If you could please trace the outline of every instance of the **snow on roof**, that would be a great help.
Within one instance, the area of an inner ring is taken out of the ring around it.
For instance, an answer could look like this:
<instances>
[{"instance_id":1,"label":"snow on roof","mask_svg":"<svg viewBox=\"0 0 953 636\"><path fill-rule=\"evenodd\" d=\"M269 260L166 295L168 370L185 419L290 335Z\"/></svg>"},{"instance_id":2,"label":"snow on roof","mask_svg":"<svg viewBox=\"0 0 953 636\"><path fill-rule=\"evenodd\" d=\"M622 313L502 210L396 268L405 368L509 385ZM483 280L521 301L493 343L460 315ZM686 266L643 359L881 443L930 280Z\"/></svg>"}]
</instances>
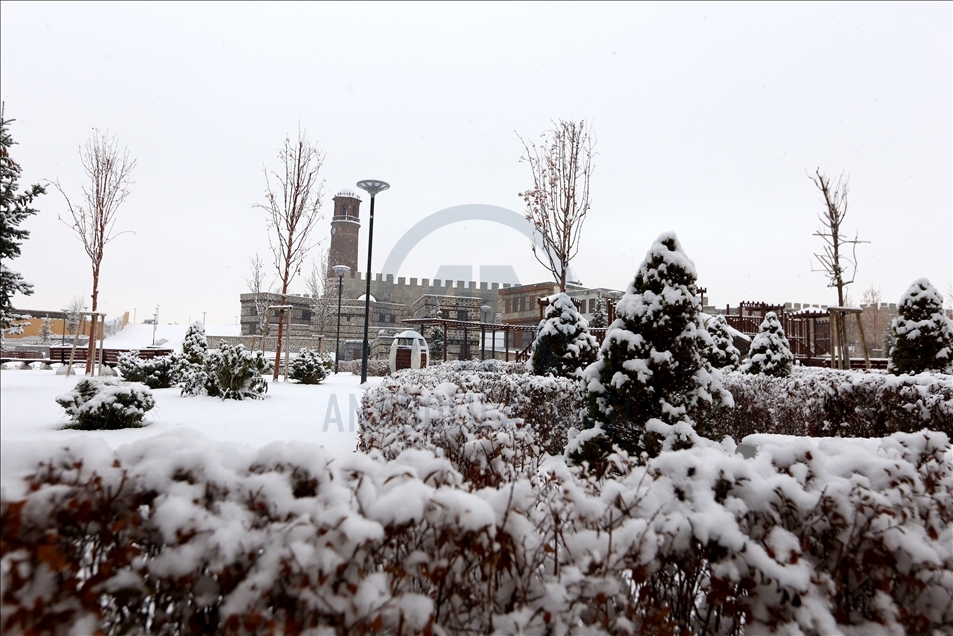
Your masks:
<instances>
[{"instance_id":1,"label":"snow on roof","mask_svg":"<svg viewBox=\"0 0 953 636\"><path fill-rule=\"evenodd\" d=\"M357 301L361 301L362 303L365 299L365 294L361 294L357 299ZM372 295L370 296L370 300L373 304L377 302L376 298Z\"/></svg>"},{"instance_id":2,"label":"snow on roof","mask_svg":"<svg viewBox=\"0 0 953 636\"><path fill-rule=\"evenodd\" d=\"M354 198L359 200L361 199L360 195L353 190L349 189L344 189L336 193L335 198L339 197L348 198Z\"/></svg>"},{"instance_id":3,"label":"snow on roof","mask_svg":"<svg viewBox=\"0 0 953 636\"><path fill-rule=\"evenodd\" d=\"M395 335L394 338L419 338L423 339L423 336L417 332L412 330L407 330L402 332Z\"/></svg>"}]
</instances>

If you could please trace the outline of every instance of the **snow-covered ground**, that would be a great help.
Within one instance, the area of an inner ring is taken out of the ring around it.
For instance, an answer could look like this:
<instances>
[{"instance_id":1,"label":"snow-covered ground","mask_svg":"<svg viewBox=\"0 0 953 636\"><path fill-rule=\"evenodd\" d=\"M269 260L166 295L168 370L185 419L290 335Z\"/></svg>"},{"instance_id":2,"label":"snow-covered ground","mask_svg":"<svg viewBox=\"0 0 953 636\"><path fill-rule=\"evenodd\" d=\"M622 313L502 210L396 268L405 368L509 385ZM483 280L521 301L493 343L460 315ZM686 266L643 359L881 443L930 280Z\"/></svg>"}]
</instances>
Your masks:
<instances>
[{"instance_id":1,"label":"snow-covered ground","mask_svg":"<svg viewBox=\"0 0 953 636\"><path fill-rule=\"evenodd\" d=\"M219 442L230 442L259 448L276 441L324 446L337 454L352 453L356 446L357 409L363 392L359 377L349 373L333 374L320 385L302 385L292 382L270 382L267 398L260 400L233 401L205 396L181 397L177 388L153 390L157 406L146 415L144 428L112 431L79 431L62 429L68 420L63 409L55 401L55 397L69 391L83 376L56 375L54 371L11 369L0 370L0 481L5 487L33 466L32 460L40 449L65 446L96 438L113 448L133 442L158 436L188 436L198 445ZM369 378L368 384L376 384L381 378Z\"/></svg>"},{"instance_id":2,"label":"snow-covered ground","mask_svg":"<svg viewBox=\"0 0 953 636\"><path fill-rule=\"evenodd\" d=\"M150 347L153 342L153 325L141 324L130 324L116 334L106 339L105 344L106 348L129 349ZM188 325L160 325L155 326L155 346L180 352ZM210 324L205 326L206 336L240 336L240 325L216 325Z\"/></svg>"}]
</instances>

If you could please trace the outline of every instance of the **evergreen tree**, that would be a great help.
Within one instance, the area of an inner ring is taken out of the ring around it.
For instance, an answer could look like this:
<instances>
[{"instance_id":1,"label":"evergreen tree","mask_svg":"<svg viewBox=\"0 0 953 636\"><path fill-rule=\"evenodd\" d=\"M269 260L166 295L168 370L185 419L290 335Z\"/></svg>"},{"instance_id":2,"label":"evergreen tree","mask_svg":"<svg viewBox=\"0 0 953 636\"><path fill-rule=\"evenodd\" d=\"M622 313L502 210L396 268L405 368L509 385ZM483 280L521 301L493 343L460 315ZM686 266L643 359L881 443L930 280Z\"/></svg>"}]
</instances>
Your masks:
<instances>
[{"instance_id":1,"label":"evergreen tree","mask_svg":"<svg viewBox=\"0 0 953 636\"><path fill-rule=\"evenodd\" d=\"M205 333L204 325L200 322L196 321L188 327L183 343L183 361L192 364L198 364L203 363L208 349L207 339Z\"/></svg>"},{"instance_id":2,"label":"evergreen tree","mask_svg":"<svg viewBox=\"0 0 953 636\"><path fill-rule=\"evenodd\" d=\"M588 330L588 323L577 310L571 298L566 293L559 293L547 308L543 319L540 323L537 337L533 344L529 367L530 371L537 375L550 375L562 377L579 378L583 370L597 358L598 344Z\"/></svg>"},{"instance_id":3,"label":"evergreen tree","mask_svg":"<svg viewBox=\"0 0 953 636\"><path fill-rule=\"evenodd\" d=\"M605 307L605 300L601 297L597 299L595 311L593 313L593 317L589 324L590 328L606 328L608 324L607 318L604 307Z\"/></svg>"},{"instance_id":4,"label":"evergreen tree","mask_svg":"<svg viewBox=\"0 0 953 636\"><path fill-rule=\"evenodd\" d=\"M429 353L428 364L433 364L443 360L444 336L444 330L438 326L433 326L430 331L430 336L428 340Z\"/></svg>"},{"instance_id":5,"label":"evergreen tree","mask_svg":"<svg viewBox=\"0 0 953 636\"><path fill-rule=\"evenodd\" d=\"M700 309L694 264L684 253L674 233L664 233L656 240L616 308L616 318L609 327L601 348L601 358L583 372L583 381L587 394L588 413L584 420L585 430L568 450L574 461L588 461L591 469L598 473L605 469L604 459L614 445L631 454L647 453L653 457L666 448L679 448L693 443L695 421L700 421L712 408L731 405L731 396L721 387L720 372L713 371L701 355L699 332L703 330L699 316Z\"/></svg>"},{"instance_id":6,"label":"evergreen tree","mask_svg":"<svg viewBox=\"0 0 953 636\"><path fill-rule=\"evenodd\" d=\"M52 329L51 320L48 316L43 321L40 334L41 338L41 343L45 345L50 345L53 333Z\"/></svg>"},{"instance_id":7,"label":"evergreen tree","mask_svg":"<svg viewBox=\"0 0 953 636\"><path fill-rule=\"evenodd\" d=\"M953 373L953 321L943 313L943 299L939 293L925 277L914 282L903 295L898 306L898 315L891 323L889 331L894 343L890 349L888 371L895 374L914 374L926 371Z\"/></svg>"},{"instance_id":8,"label":"evergreen tree","mask_svg":"<svg viewBox=\"0 0 953 636\"><path fill-rule=\"evenodd\" d=\"M780 321L775 312L768 312L753 341L746 361L742 369L747 373L780 377L786 377L791 374L794 358Z\"/></svg>"},{"instance_id":9,"label":"evergreen tree","mask_svg":"<svg viewBox=\"0 0 953 636\"><path fill-rule=\"evenodd\" d=\"M196 321L188 327L183 342L182 356L178 358L175 373L175 378L182 395L199 395L207 391L210 384L210 378L207 368L208 346L203 323Z\"/></svg>"},{"instance_id":10,"label":"evergreen tree","mask_svg":"<svg viewBox=\"0 0 953 636\"><path fill-rule=\"evenodd\" d=\"M10 148L15 144L9 131L9 125L15 120L7 120L0 105L0 200L0 261L0 330L15 329L12 298L16 293L30 296L33 292L33 286L24 280L21 274L8 268L8 263L21 254L21 243L29 237L29 232L18 227L26 218L38 212L30 206L35 197L46 192L41 185L33 185L25 192L18 194L19 180L22 170L19 164L14 161L10 155Z\"/></svg>"},{"instance_id":11,"label":"evergreen tree","mask_svg":"<svg viewBox=\"0 0 953 636\"><path fill-rule=\"evenodd\" d=\"M723 315L715 315L710 318L704 326L710 337L710 343L704 350L705 357L712 367L718 369L735 369L739 367L741 356L740 351L734 346L732 336L728 328L727 321Z\"/></svg>"}]
</instances>

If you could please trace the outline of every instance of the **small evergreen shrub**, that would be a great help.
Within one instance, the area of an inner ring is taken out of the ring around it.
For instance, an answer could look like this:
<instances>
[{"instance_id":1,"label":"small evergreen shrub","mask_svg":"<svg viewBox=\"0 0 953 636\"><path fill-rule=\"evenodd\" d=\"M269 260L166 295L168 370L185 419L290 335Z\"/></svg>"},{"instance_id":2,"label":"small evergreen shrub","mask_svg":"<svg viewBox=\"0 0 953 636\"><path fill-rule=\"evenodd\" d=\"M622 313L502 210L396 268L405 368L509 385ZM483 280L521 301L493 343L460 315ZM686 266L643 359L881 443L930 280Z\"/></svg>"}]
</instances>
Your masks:
<instances>
[{"instance_id":1,"label":"small evergreen shrub","mask_svg":"<svg viewBox=\"0 0 953 636\"><path fill-rule=\"evenodd\" d=\"M204 327L201 322L197 321L188 327L183 343L183 350L182 357L183 361L192 364L199 364L203 362L208 350L208 345L205 333Z\"/></svg>"},{"instance_id":2,"label":"small evergreen shrub","mask_svg":"<svg viewBox=\"0 0 953 636\"><path fill-rule=\"evenodd\" d=\"M141 427L144 414L155 406L154 398L148 389L131 384L120 384L114 380L90 379L82 379L69 393L57 397L56 402L65 409L70 421L66 428L85 430L111 430Z\"/></svg>"},{"instance_id":3,"label":"small evergreen shrub","mask_svg":"<svg viewBox=\"0 0 953 636\"><path fill-rule=\"evenodd\" d=\"M712 340L704 350L704 356L713 368L727 370L737 369L740 364L741 355L738 349L733 345L733 338L728 329L727 321L723 315L714 315L706 322L705 328Z\"/></svg>"},{"instance_id":4,"label":"small evergreen shrub","mask_svg":"<svg viewBox=\"0 0 953 636\"><path fill-rule=\"evenodd\" d=\"M182 395L198 395L208 393L209 383L210 378L206 368L206 359L208 352L208 345L203 325L196 320L187 330L183 343L183 350L176 369L176 380Z\"/></svg>"},{"instance_id":5,"label":"small evergreen shrub","mask_svg":"<svg viewBox=\"0 0 953 636\"><path fill-rule=\"evenodd\" d=\"M334 362L328 357L324 356L315 350L307 348L301 348L290 364L289 378L303 384L318 384L326 378L329 371L333 370Z\"/></svg>"},{"instance_id":6,"label":"small evergreen shrub","mask_svg":"<svg viewBox=\"0 0 953 636\"><path fill-rule=\"evenodd\" d=\"M206 390L208 395L229 399L240 400L248 398L253 399L261 399L268 390L268 385L262 374L267 372L271 367L261 351L249 351L242 345L230 345L223 342L218 350L209 351L205 358L206 362L204 371L207 375Z\"/></svg>"},{"instance_id":7,"label":"small evergreen shrub","mask_svg":"<svg viewBox=\"0 0 953 636\"><path fill-rule=\"evenodd\" d=\"M743 368L746 373L767 375L775 377L789 377L793 366L794 358L780 322L775 312L769 312L760 326L759 331L753 340L749 354Z\"/></svg>"},{"instance_id":8,"label":"small evergreen shrub","mask_svg":"<svg viewBox=\"0 0 953 636\"><path fill-rule=\"evenodd\" d=\"M888 370L895 374L915 374L925 371L934 371L942 373L953 373L953 321L943 313L943 298L925 277L914 282L903 295L898 306L898 315L891 323L889 331L892 338L892 345L890 349Z\"/></svg>"},{"instance_id":9,"label":"small evergreen shrub","mask_svg":"<svg viewBox=\"0 0 953 636\"><path fill-rule=\"evenodd\" d=\"M583 372L583 381L587 394L588 413L583 423L585 429L569 450L574 462L588 461L591 469L599 473L614 445L637 458L645 451L651 457L668 448L684 448L693 444L695 423L702 421L712 411L731 404L731 396L721 388L720 372L713 370L702 356L700 346L706 336L699 315L701 307L696 285L697 276L694 264L686 255L673 232L660 235L648 252L635 277L616 306L616 318L609 327L601 347L601 358Z\"/></svg>"},{"instance_id":10,"label":"small evergreen shrub","mask_svg":"<svg viewBox=\"0 0 953 636\"><path fill-rule=\"evenodd\" d=\"M117 362L117 368L123 379L129 382L136 382L144 384L151 389L161 389L175 386L180 362L178 356L173 355L161 356L150 359L140 359L137 349L120 355Z\"/></svg>"},{"instance_id":11,"label":"small evergreen shrub","mask_svg":"<svg viewBox=\"0 0 953 636\"><path fill-rule=\"evenodd\" d=\"M536 375L547 375L571 378L579 378L586 367L597 359L598 345L594 337L589 333L588 323L577 310L571 298L566 293L559 293L549 305L539 326L538 334L532 346L532 352L528 367L530 371Z\"/></svg>"}]
</instances>

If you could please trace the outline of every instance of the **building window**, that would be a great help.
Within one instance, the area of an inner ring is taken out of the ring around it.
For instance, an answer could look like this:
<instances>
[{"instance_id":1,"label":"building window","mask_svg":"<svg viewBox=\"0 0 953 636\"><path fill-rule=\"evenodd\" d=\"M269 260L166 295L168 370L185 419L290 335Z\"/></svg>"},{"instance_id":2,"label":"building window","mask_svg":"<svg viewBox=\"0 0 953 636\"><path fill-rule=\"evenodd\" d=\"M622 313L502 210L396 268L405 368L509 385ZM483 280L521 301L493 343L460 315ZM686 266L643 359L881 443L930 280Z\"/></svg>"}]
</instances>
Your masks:
<instances>
[{"instance_id":1,"label":"building window","mask_svg":"<svg viewBox=\"0 0 953 636\"><path fill-rule=\"evenodd\" d=\"M461 310L457 310L457 320L465 321L468 320L467 311L468 310L463 309Z\"/></svg>"}]
</instances>

